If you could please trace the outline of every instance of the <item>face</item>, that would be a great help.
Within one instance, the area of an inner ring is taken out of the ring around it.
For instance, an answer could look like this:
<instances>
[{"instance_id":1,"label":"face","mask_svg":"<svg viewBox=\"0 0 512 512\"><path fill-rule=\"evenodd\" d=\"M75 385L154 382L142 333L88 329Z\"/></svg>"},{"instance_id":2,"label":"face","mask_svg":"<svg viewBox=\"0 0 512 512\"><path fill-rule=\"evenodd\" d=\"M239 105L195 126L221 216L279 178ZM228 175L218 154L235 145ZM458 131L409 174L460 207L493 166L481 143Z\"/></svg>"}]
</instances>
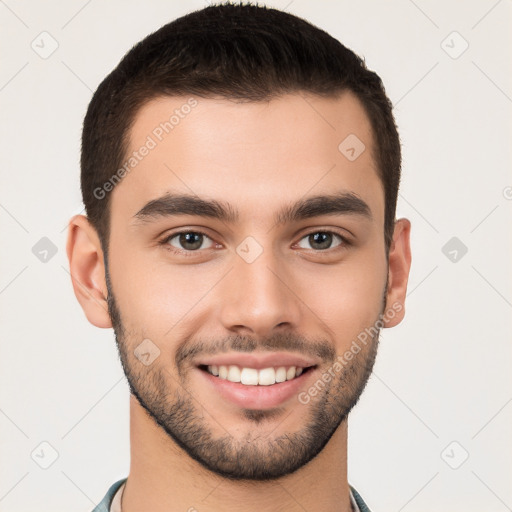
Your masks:
<instances>
[{"instance_id":1,"label":"face","mask_svg":"<svg viewBox=\"0 0 512 512\"><path fill-rule=\"evenodd\" d=\"M239 103L223 99L168 97L151 101L139 112L131 132L128 171L111 193L111 230L107 273L108 305L122 362L132 392L140 404L177 444L209 470L230 478L260 480L281 477L303 466L321 451L359 398L371 372L377 350L379 319L385 314L388 271L384 239L384 195L373 157L374 145L369 120L357 99L348 92L336 99L290 94L267 102Z\"/></svg>"}]
</instances>

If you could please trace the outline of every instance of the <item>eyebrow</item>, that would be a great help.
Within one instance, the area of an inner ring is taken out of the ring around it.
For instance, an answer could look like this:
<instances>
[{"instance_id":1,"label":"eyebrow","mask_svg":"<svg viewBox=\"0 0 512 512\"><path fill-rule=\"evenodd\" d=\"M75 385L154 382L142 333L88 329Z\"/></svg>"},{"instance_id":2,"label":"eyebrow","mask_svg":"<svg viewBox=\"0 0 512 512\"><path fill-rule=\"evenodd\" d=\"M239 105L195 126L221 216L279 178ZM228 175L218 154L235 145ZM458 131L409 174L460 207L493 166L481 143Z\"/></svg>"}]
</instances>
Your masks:
<instances>
[{"instance_id":1,"label":"eyebrow","mask_svg":"<svg viewBox=\"0 0 512 512\"><path fill-rule=\"evenodd\" d=\"M239 213L233 206L226 202L209 199L204 199L194 195L167 193L161 197L150 201L139 210L134 216L136 221L149 222L165 217L187 215L211 218L232 224L238 221ZM292 204L284 206L276 215L274 219L275 225L299 221L323 215L356 215L371 221L372 217L371 210L367 203L355 194L350 192L339 192L334 194L313 196L299 200Z\"/></svg>"}]
</instances>

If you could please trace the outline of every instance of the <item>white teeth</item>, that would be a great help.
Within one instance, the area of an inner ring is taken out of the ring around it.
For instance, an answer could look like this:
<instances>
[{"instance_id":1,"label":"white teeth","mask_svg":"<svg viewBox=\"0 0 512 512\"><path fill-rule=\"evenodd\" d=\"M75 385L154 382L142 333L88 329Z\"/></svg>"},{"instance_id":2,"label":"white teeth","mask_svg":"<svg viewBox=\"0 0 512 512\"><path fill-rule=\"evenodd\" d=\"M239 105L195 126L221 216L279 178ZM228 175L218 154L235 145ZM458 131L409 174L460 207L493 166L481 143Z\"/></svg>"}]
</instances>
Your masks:
<instances>
[{"instance_id":1,"label":"white teeth","mask_svg":"<svg viewBox=\"0 0 512 512\"><path fill-rule=\"evenodd\" d=\"M275 377L275 381L278 383L280 383L286 381L286 373L287 375L286 368L284 367L279 367L276 371Z\"/></svg>"},{"instance_id":2,"label":"white teeth","mask_svg":"<svg viewBox=\"0 0 512 512\"><path fill-rule=\"evenodd\" d=\"M274 368L270 367L270 368L261 369L259 372L258 381L259 385L270 385L275 384L276 381L275 376L275 372Z\"/></svg>"},{"instance_id":3,"label":"white teeth","mask_svg":"<svg viewBox=\"0 0 512 512\"><path fill-rule=\"evenodd\" d=\"M241 383L247 385L258 385L258 370L250 368L243 368L241 372Z\"/></svg>"},{"instance_id":4,"label":"white teeth","mask_svg":"<svg viewBox=\"0 0 512 512\"><path fill-rule=\"evenodd\" d=\"M241 372L238 366L232 365L230 365L229 368L228 372L227 379L228 380L232 382L240 382L241 380Z\"/></svg>"},{"instance_id":5,"label":"white teeth","mask_svg":"<svg viewBox=\"0 0 512 512\"><path fill-rule=\"evenodd\" d=\"M241 368L235 365L208 365L207 369L209 373L222 379L236 383L240 382L245 385L260 385L267 386L293 379L301 375L304 369L301 367L280 367L276 368L270 367L258 370L251 368Z\"/></svg>"}]
</instances>

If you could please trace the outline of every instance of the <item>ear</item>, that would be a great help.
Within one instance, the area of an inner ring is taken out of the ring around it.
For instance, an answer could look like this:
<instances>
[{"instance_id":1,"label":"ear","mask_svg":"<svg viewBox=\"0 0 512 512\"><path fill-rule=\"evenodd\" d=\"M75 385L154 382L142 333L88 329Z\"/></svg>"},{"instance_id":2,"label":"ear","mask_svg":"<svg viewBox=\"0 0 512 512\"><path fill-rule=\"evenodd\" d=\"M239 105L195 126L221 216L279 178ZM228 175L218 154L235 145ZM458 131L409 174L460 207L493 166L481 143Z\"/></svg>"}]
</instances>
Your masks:
<instances>
[{"instance_id":1,"label":"ear","mask_svg":"<svg viewBox=\"0 0 512 512\"><path fill-rule=\"evenodd\" d=\"M405 301L407 286L411 263L410 236L411 222L407 219L404 218L396 220L395 224L393 238L390 248L388 262L388 286L386 300L386 308L384 314L384 327L393 327L398 324L403 320L405 313Z\"/></svg>"},{"instance_id":2,"label":"ear","mask_svg":"<svg viewBox=\"0 0 512 512\"><path fill-rule=\"evenodd\" d=\"M97 327L104 328L112 327L106 298L108 293L106 285L103 252L97 232L85 215L74 215L69 223L67 243L66 248L74 292L89 322Z\"/></svg>"}]
</instances>

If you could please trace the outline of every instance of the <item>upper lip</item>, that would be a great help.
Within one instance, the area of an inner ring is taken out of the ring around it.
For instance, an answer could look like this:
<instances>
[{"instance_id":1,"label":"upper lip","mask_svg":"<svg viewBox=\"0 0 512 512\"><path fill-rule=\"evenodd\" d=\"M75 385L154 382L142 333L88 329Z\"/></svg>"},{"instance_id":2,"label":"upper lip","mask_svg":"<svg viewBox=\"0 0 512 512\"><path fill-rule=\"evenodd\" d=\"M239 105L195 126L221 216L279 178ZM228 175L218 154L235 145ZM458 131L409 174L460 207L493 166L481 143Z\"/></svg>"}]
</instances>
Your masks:
<instances>
[{"instance_id":1,"label":"upper lip","mask_svg":"<svg viewBox=\"0 0 512 512\"><path fill-rule=\"evenodd\" d=\"M236 365L242 368L247 368L262 369L272 367L290 367L292 366L304 368L317 365L318 361L307 357L284 352L275 352L271 353L225 353L201 358L196 362L197 366L207 366L211 365L224 366Z\"/></svg>"}]
</instances>

